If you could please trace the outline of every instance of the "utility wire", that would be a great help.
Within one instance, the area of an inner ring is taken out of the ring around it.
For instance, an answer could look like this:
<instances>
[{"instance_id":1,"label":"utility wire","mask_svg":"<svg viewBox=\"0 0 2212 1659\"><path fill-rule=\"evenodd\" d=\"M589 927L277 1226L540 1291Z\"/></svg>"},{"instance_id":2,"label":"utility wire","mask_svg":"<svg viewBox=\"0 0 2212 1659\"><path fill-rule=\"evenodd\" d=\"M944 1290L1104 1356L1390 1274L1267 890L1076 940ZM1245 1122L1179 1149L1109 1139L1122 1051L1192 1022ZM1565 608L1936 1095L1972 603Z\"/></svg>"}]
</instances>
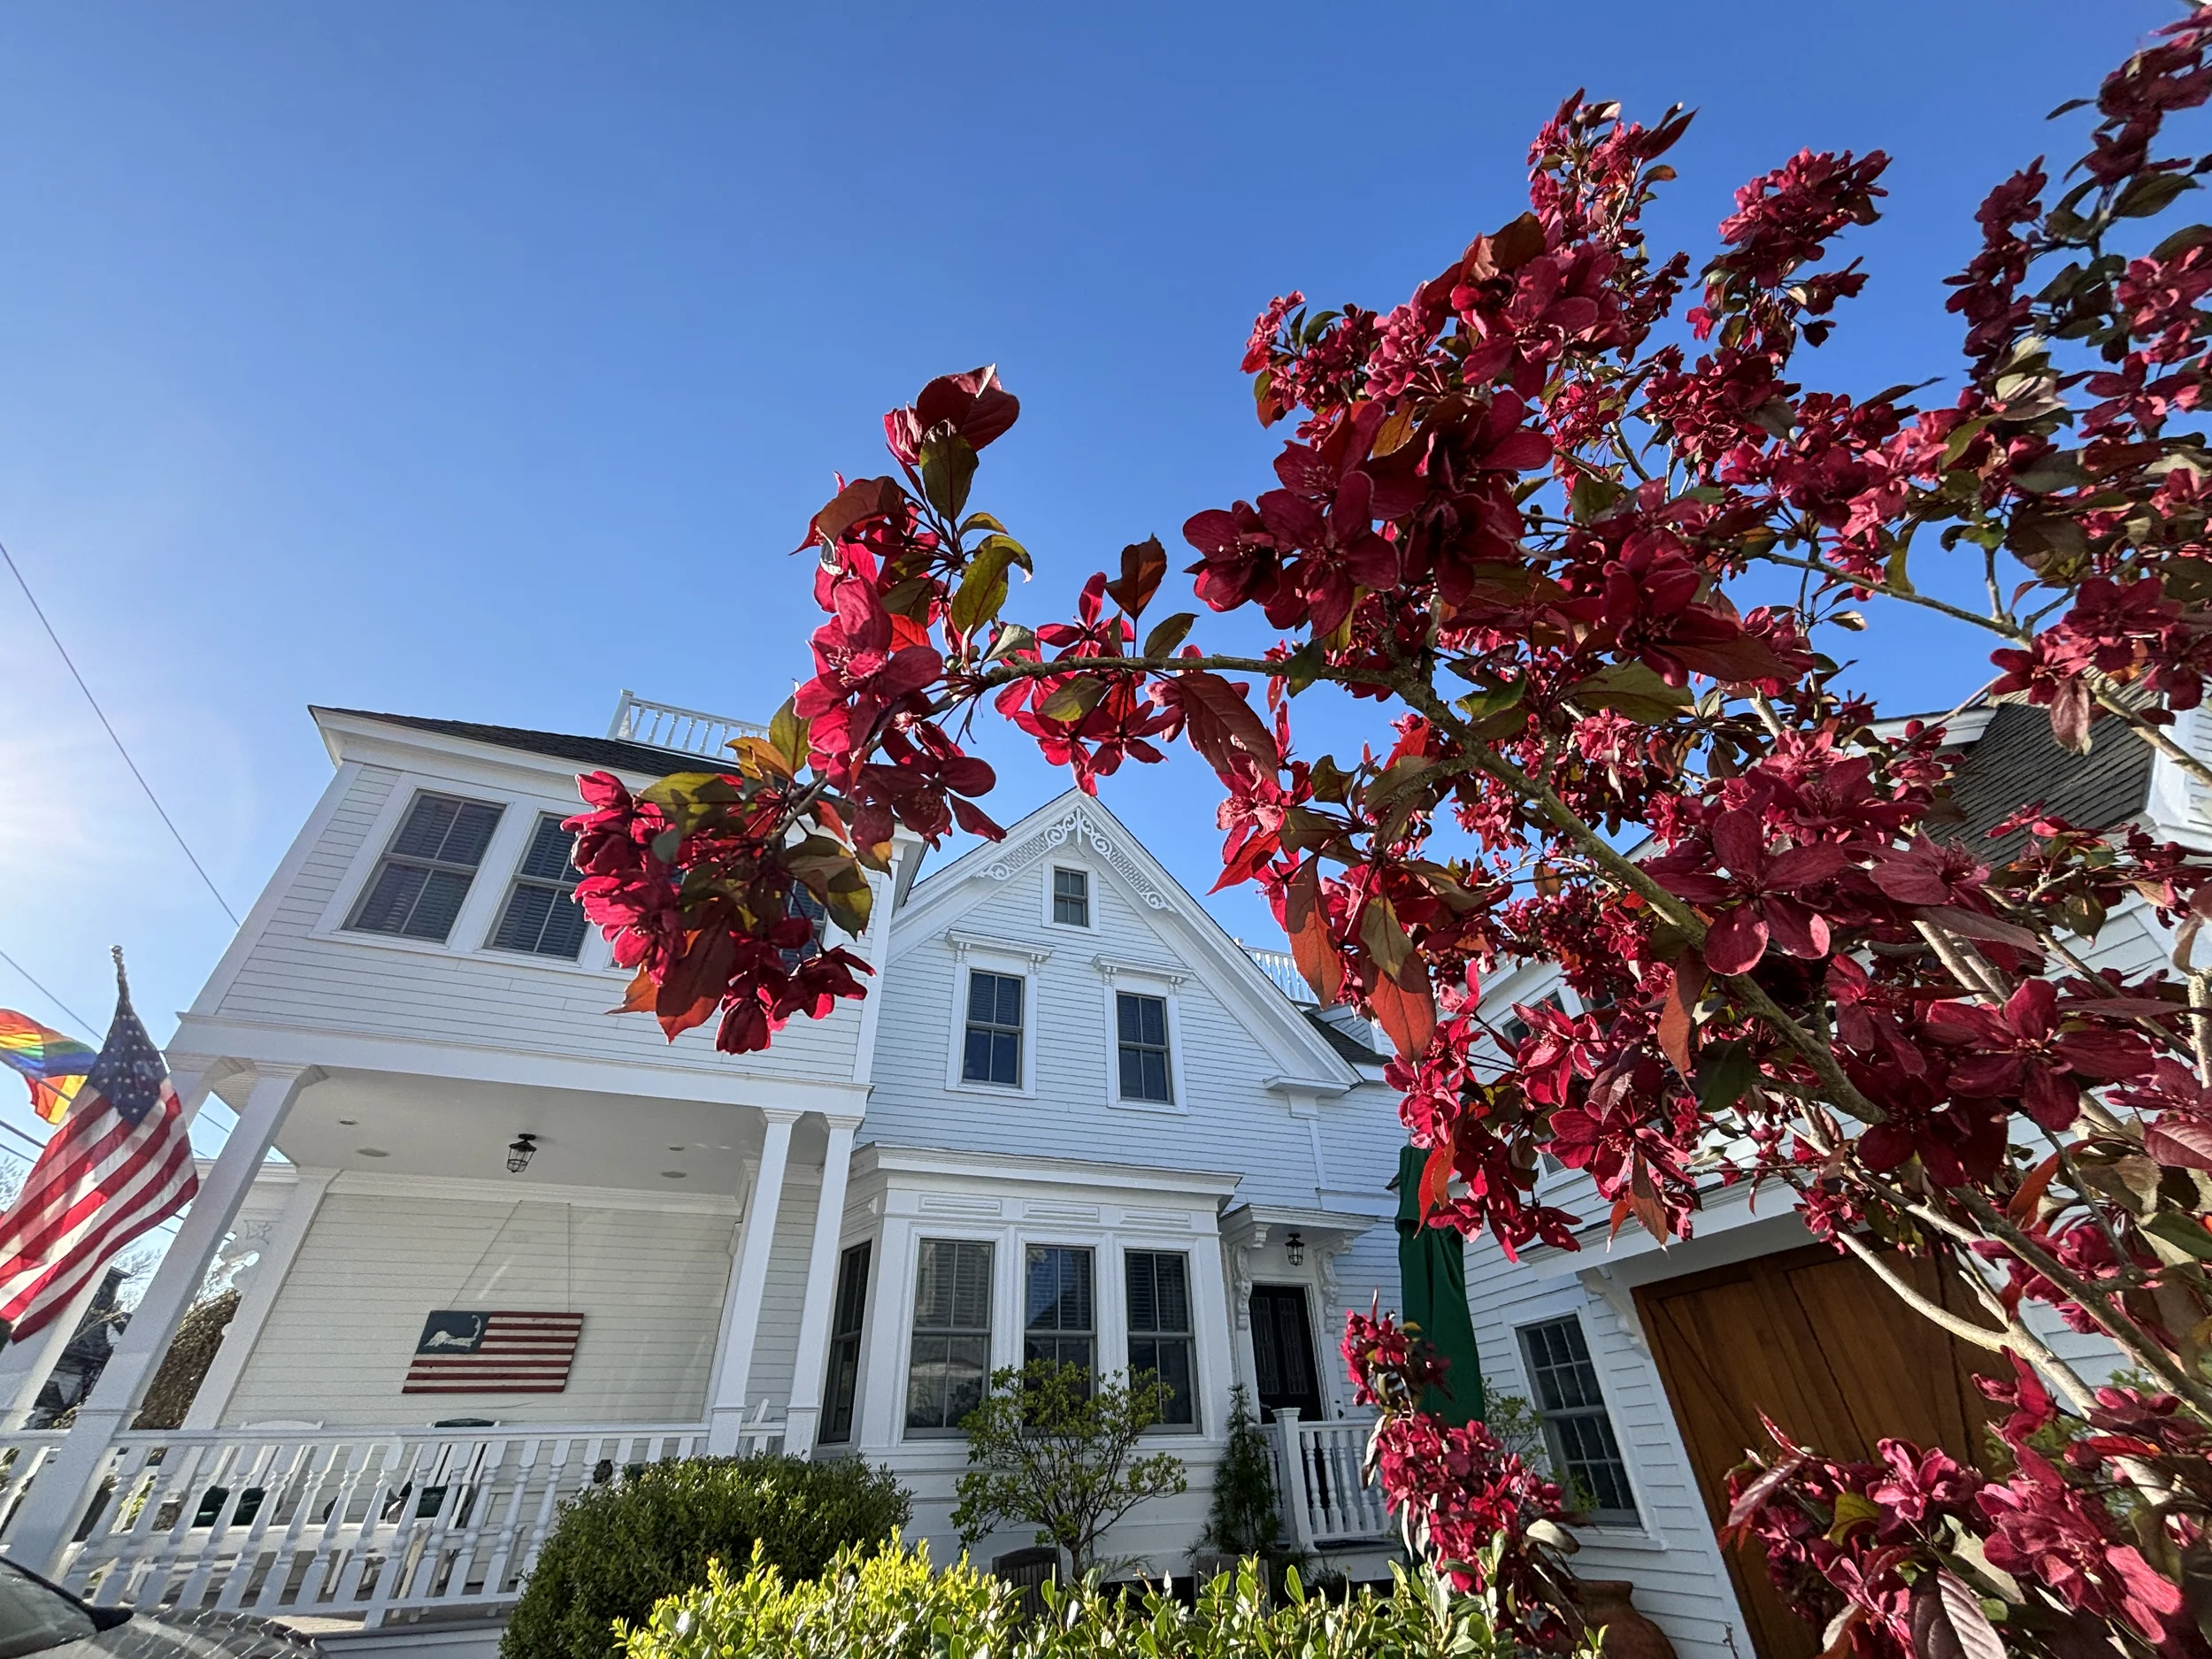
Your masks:
<instances>
[{"instance_id":1,"label":"utility wire","mask_svg":"<svg viewBox=\"0 0 2212 1659\"><path fill-rule=\"evenodd\" d=\"M91 1024L73 1010L5 951L0 949L0 959L78 1024L80 1029L88 1034L95 1029Z\"/></svg>"},{"instance_id":2,"label":"utility wire","mask_svg":"<svg viewBox=\"0 0 2212 1659\"><path fill-rule=\"evenodd\" d=\"M100 706L4 543L0 543L0 559L5 562L51 641L125 763L182 852L218 903L235 927L241 919L224 897L166 811Z\"/></svg>"}]
</instances>

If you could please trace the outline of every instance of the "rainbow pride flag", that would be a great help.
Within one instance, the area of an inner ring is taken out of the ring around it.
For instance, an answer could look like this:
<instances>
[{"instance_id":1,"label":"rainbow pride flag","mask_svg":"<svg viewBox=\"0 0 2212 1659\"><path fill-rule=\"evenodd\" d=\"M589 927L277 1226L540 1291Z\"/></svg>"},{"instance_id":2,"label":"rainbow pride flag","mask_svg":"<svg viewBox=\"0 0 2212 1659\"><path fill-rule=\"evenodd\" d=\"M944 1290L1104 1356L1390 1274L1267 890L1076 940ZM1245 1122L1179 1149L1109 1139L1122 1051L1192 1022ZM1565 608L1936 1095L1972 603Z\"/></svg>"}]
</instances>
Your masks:
<instances>
[{"instance_id":1,"label":"rainbow pride flag","mask_svg":"<svg viewBox=\"0 0 2212 1659\"><path fill-rule=\"evenodd\" d=\"M28 1085L34 1110L50 1124L60 1122L96 1056L94 1048L12 1010L0 1009L0 1062L23 1074Z\"/></svg>"}]
</instances>

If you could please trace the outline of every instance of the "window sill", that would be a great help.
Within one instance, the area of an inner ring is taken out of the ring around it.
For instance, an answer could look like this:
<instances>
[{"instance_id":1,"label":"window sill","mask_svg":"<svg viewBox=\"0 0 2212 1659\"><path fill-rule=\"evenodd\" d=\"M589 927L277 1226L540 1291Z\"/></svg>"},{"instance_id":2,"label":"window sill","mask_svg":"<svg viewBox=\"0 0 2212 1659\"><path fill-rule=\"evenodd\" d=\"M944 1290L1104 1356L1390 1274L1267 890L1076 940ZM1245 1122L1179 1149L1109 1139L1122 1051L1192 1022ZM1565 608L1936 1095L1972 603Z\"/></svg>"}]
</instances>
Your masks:
<instances>
[{"instance_id":1,"label":"window sill","mask_svg":"<svg viewBox=\"0 0 2212 1659\"><path fill-rule=\"evenodd\" d=\"M394 952L454 963L472 963L503 968L520 967L602 982L617 978L627 979L634 972L610 964L593 964L484 947L470 949L439 942L342 927L311 932L308 937L316 941Z\"/></svg>"},{"instance_id":2,"label":"window sill","mask_svg":"<svg viewBox=\"0 0 2212 1659\"><path fill-rule=\"evenodd\" d=\"M1656 1553L1665 1551L1669 1547L1664 1540L1639 1524L1622 1521L1605 1521L1577 1525L1572 1529L1588 1546L1632 1551Z\"/></svg>"},{"instance_id":3,"label":"window sill","mask_svg":"<svg viewBox=\"0 0 2212 1659\"><path fill-rule=\"evenodd\" d=\"M1010 1099L1034 1099L1035 1091L1032 1087L975 1081L956 1077L948 1086L952 1091L977 1095Z\"/></svg>"},{"instance_id":4,"label":"window sill","mask_svg":"<svg viewBox=\"0 0 2212 1659\"><path fill-rule=\"evenodd\" d=\"M1145 1113L1158 1116L1187 1116L1187 1108L1175 1102L1133 1100L1117 1097L1107 1102L1110 1109Z\"/></svg>"}]
</instances>

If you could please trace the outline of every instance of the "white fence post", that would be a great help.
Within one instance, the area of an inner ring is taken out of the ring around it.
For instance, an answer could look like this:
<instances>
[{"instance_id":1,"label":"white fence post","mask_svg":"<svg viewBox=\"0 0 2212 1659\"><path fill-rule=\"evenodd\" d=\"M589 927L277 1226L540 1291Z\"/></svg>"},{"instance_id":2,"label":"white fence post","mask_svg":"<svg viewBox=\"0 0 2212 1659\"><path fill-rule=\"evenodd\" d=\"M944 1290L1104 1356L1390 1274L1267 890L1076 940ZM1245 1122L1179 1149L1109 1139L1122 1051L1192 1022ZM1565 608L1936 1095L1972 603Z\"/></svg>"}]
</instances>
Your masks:
<instances>
[{"instance_id":1,"label":"white fence post","mask_svg":"<svg viewBox=\"0 0 2212 1659\"><path fill-rule=\"evenodd\" d=\"M1284 1484L1282 1498L1294 1544L1300 1552L1311 1552L1317 1544L1310 1504L1310 1491L1300 1431L1300 1415L1298 1408L1277 1408L1274 1416L1282 1453Z\"/></svg>"}]
</instances>

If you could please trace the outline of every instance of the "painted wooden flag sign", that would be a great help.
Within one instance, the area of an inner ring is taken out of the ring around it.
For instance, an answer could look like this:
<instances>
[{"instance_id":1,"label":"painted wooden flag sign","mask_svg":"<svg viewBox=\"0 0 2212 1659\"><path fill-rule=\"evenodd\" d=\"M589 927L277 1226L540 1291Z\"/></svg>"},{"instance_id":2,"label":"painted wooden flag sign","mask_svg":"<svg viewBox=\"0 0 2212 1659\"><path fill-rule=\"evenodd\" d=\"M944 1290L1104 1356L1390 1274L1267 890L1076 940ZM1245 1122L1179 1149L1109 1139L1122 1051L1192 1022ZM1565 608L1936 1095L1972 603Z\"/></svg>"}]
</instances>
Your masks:
<instances>
[{"instance_id":1,"label":"painted wooden flag sign","mask_svg":"<svg viewBox=\"0 0 2212 1659\"><path fill-rule=\"evenodd\" d=\"M565 1389L585 1317L581 1313L440 1310L429 1314L402 1386L402 1394L560 1393Z\"/></svg>"}]
</instances>

